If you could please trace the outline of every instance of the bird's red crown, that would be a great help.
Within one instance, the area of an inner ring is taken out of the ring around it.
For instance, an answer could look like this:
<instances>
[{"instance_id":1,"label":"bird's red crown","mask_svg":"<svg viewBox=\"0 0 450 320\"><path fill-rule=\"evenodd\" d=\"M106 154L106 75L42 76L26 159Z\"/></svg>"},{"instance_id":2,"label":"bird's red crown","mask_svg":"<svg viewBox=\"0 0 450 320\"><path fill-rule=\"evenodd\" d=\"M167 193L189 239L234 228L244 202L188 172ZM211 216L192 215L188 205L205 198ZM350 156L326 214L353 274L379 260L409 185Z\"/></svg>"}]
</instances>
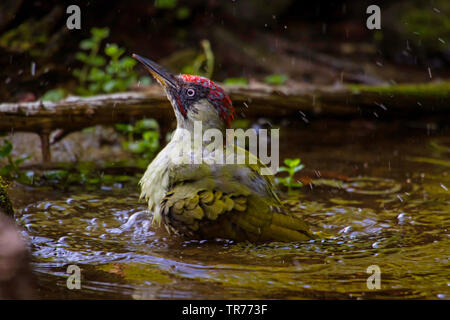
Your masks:
<instances>
[{"instance_id":1,"label":"bird's red crown","mask_svg":"<svg viewBox=\"0 0 450 320\"><path fill-rule=\"evenodd\" d=\"M221 117L226 123L228 127L231 127L231 122L234 118L235 110L229 97L222 88L209 79L200 76L183 74L182 77L184 81L189 82L195 83L204 87L208 89L209 91L207 98L218 110Z\"/></svg>"}]
</instances>

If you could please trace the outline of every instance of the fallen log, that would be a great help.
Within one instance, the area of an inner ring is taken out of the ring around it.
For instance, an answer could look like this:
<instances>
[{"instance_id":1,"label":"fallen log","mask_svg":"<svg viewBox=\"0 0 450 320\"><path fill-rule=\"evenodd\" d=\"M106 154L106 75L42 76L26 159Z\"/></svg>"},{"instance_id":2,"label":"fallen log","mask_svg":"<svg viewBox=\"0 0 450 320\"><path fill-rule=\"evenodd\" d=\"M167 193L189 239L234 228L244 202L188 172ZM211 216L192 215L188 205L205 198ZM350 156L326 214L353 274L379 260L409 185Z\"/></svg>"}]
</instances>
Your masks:
<instances>
[{"instance_id":1,"label":"fallen log","mask_svg":"<svg viewBox=\"0 0 450 320\"><path fill-rule=\"evenodd\" d=\"M407 118L429 116L450 117L450 82L415 85L377 86L365 86L357 85L333 87L314 87L310 86L284 87L274 87L258 84L247 86L225 86L237 110L238 116L252 119L261 117L274 118L312 116L337 116L356 117L365 116L390 118L397 117ZM105 125L128 122L143 118L154 118L166 125L174 116L164 92L157 86L151 86L144 92L128 92L96 96L84 98L75 96L56 102L0 103L0 132L19 131L34 132L40 134L46 162L50 160L48 138L54 129L62 129L69 132L95 125Z\"/></svg>"},{"instance_id":2,"label":"fallen log","mask_svg":"<svg viewBox=\"0 0 450 320\"><path fill-rule=\"evenodd\" d=\"M383 112L387 116L404 116L409 117L425 115L448 115L450 106L450 83L411 85L383 87L360 86L356 85L350 86L320 88L303 86L299 88L280 88L261 85L243 86L230 86L226 88L239 114L243 113L246 118L257 118L261 117L280 118L298 115L299 111L312 115L339 116L358 116ZM160 120L173 119L171 108L163 91L158 87L153 86L142 92L128 92L96 96L84 98L75 96L56 102L41 101L21 103L0 103L0 131L21 131L32 132L51 131L55 129L76 130L99 124L104 125L131 121L145 117Z\"/></svg>"}]
</instances>

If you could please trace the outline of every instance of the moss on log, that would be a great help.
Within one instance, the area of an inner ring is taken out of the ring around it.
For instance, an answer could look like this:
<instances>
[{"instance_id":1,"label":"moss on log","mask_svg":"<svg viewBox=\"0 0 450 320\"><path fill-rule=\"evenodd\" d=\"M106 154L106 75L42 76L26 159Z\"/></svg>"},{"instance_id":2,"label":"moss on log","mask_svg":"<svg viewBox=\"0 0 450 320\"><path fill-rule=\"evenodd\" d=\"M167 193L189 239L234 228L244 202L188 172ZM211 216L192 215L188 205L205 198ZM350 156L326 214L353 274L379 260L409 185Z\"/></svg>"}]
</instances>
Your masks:
<instances>
[{"instance_id":1,"label":"moss on log","mask_svg":"<svg viewBox=\"0 0 450 320\"><path fill-rule=\"evenodd\" d=\"M8 185L0 176L0 215L2 211L3 212L7 215L12 217L14 216L14 212L12 204L8 195L7 188L8 190Z\"/></svg>"},{"instance_id":2,"label":"moss on log","mask_svg":"<svg viewBox=\"0 0 450 320\"><path fill-rule=\"evenodd\" d=\"M378 86L356 85L349 85L348 87L352 93L357 94L372 93L376 93L380 95L397 96L410 96L414 98L439 99L449 99L450 95L450 82L442 82L438 83L410 84L400 84L388 86Z\"/></svg>"}]
</instances>

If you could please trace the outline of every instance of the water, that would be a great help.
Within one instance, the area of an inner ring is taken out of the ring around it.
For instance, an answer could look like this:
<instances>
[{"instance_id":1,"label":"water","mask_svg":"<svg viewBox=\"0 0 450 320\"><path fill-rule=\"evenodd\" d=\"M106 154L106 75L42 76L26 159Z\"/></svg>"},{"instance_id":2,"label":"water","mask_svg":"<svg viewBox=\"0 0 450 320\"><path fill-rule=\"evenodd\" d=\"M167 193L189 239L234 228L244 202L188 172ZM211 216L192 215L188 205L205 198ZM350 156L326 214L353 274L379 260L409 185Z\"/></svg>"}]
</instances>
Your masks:
<instances>
[{"instance_id":1,"label":"water","mask_svg":"<svg viewBox=\"0 0 450 320\"><path fill-rule=\"evenodd\" d=\"M328 299L413 298L450 299L449 237L450 215L450 136L448 129L430 130L438 127L415 122L385 123L349 121L315 120L308 124L283 127L281 131L281 157L301 157L307 168L302 173L302 182L312 178L313 185L302 188L299 194L283 195L288 208L305 219L314 231L322 235L322 239L301 243L266 243L257 245L224 241L189 241L169 238L163 233L154 233L144 204L138 201L138 186L89 190L81 186L67 190L18 188L12 195L16 205L17 220L30 242L34 270L38 279L39 295L44 298L112 298L157 299L176 298L197 299L258 298L293 299L324 298ZM67 266L71 264L79 265L82 275L82 290L66 289ZM381 288L372 290L367 288L367 267L377 264L381 271Z\"/></svg>"}]
</instances>

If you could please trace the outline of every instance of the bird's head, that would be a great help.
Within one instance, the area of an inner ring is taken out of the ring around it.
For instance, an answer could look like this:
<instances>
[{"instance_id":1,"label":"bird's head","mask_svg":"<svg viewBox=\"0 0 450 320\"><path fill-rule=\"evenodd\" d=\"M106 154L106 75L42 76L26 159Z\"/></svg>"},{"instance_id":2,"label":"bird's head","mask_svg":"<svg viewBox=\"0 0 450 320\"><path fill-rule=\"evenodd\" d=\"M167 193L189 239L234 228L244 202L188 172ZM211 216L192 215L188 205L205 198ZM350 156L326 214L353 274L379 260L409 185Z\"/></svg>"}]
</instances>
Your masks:
<instances>
[{"instance_id":1,"label":"bird's head","mask_svg":"<svg viewBox=\"0 0 450 320\"><path fill-rule=\"evenodd\" d=\"M230 99L223 89L212 81L203 77L183 74L175 75L169 72L154 62L133 53L133 57L142 63L153 77L164 87L167 96L173 107L177 120L178 126L187 129L192 128L194 121L201 121L204 129L214 128L223 130L231 125L231 121L234 117L234 109Z\"/></svg>"}]
</instances>

